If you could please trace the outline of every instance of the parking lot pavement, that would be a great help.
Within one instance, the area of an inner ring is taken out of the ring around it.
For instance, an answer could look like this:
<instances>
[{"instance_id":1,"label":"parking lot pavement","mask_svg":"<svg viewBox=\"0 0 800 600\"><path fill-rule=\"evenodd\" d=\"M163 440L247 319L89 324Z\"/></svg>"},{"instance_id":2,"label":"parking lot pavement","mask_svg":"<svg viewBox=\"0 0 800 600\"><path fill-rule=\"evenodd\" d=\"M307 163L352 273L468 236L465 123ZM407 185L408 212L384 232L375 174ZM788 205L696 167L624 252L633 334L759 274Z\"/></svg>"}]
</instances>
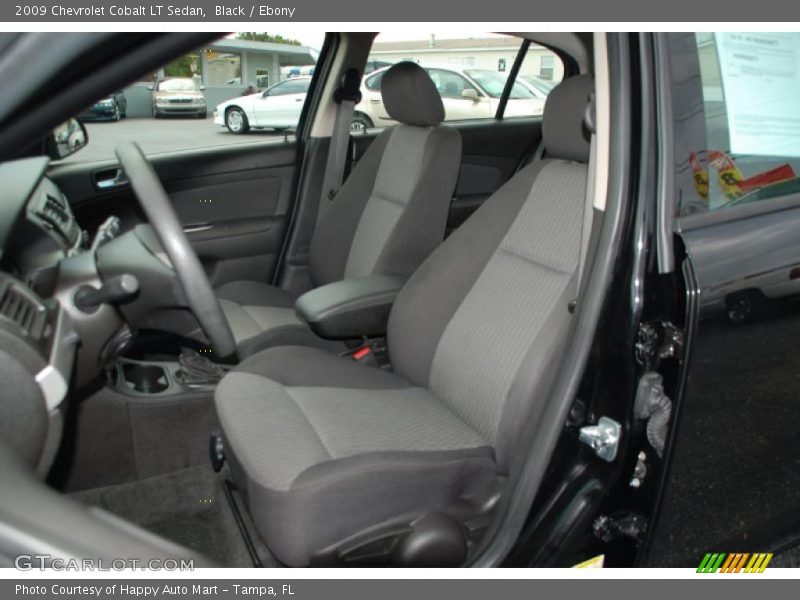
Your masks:
<instances>
[{"instance_id":1,"label":"parking lot pavement","mask_svg":"<svg viewBox=\"0 0 800 600\"><path fill-rule=\"evenodd\" d=\"M130 118L115 122L107 122L85 123L90 141L88 145L64 161L91 162L115 158L114 147L122 141L136 141L146 154L151 154L204 147L257 142L267 139L283 138L283 134L279 134L269 131L252 131L245 135L233 135L225 128L214 124L211 116L203 120L191 118L167 118L163 119L141 118Z\"/></svg>"}]
</instances>

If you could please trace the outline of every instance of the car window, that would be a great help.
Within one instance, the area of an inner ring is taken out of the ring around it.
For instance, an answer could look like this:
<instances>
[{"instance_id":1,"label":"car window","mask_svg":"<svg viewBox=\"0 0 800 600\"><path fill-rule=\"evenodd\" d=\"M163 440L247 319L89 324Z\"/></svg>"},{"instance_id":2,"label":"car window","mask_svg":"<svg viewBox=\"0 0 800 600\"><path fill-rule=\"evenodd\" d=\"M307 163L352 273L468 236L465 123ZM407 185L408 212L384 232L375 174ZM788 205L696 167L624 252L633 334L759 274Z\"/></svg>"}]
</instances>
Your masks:
<instances>
[{"instance_id":1,"label":"car window","mask_svg":"<svg viewBox=\"0 0 800 600\"><path fill-rule=\"evenodd\" d=\"M253 142L258 139L283 144L286 130L297 126L305 102L291 102L291 106L280 106L262 101L258 92L267 88L282 94L306 94L326 33L317 29L295 29L292 36L284 32L231 34L177 58L132 82L117 93L103 96L77 115L87 128L89 142L81 151L66 158L67 162L90 162L115 159L114 149L122 141L136 141L147 154Z\"/></svg>"},{"instance_id":2,"label":"car window","mask_svg":"<svg viewBox=\"0 0 800 600\"><path fill-rule=\"evenodd\" d=\"M310 85L310 78L302 78L300 79L293 79L277 84L268 90L268 96L274 96L287 95L292 94L307 93Z\"/></svg>"},{"instance_id":3,"label":"car window","mask_svg":"<svg viewBox=\"0 0 800 600\"><path fill-rule=\"evenodd\" d=\"M167 79L159 82L156 87L156 91L171 92L181 92L185 91L190 92L194 92L199 91L199 87L195 80L191 78L178 78L174 79Z\"/></svg>"},{"instance_id":4,"label":"car window","mask_svg":"<svg viewBox=\"0 0 800 600\"><path fill-rule=\"evenodd\" d=\"M383 70L371 76L370 76L365 79L365 84L366 88L372 91L380 92L380 88L382 80L385 70Z\"/></svg>"},{"instance_id":5,"label":"car window","mask_svg":"<svg viewBox=\"0 0 800 600\"><path fill-rule=\"evenodd\" d=\"M462 98L464 90L472 90L477 92L477 88L466 79L466 77L455 72L442 69L431 68L426 70L433 81L439 94L444 98Z\"/></svg>"},{"instance_id":6,"label":"car window","mask_svg":"<svg viewBox=\"0 0 800 600\"><path fill-rule=\"evenodd\" d=\"M479 84L478 85L492 98L500 98L504 91L508 78L500 73L484 69L471 69L464 72ZM512 99L524 99L533 98L534 94L527 88L518 82L514 82L509 98Z\"/></svg>"},{"instance_id":7,"label":"car window","mask_svg":"<svg viewBox=\"0 0 800 600\"><path fill-rule=\"evenodd\" d=\"M734 206L756 203L800 193L800 113L797 109L800 96L800 33L724 33L673 34L669 35L673 81L672 92L676 181L679 216L726 210Z\"/></svg>"},{"instance_id":8,"label":"car window","mask_svg":"<svg viewBox=\"0 0 800 600\"><path fill-rule=\"evenodd\" d=\"M381 34L377 36L371 50L368 65L383 63L392 64L403 61L415 62L426 69L444 101L446 121L455 121L487 119L496 118L510 73L522 48L523 40L515 36L490 33L466 36L449 33L421 33L417 35ZM529 44L517 79L513 83L503 117L537 116L542 114L545 99L551 88L563 78L564 68L561 59L547 48L534 44ZM367 126L387 126L394 123L383 110L379 97L384 68L365 77L361 92L368 98L356 108L357 116ZM523 75L531 80L522 80Z\"/></svg>"},{"instance_id":9,"label":"car window","mask_svg":"<svg viewBox=\"0 0 800 600\"><path fill-rule=\"evenodd\" d=\"M564 78L564 67L562 59L547 47L531 43L523 56L519 71L505 110L504 117L524 117L539 116L543 114L545 101L550 91Z\"/></svg>"}]
</instances>

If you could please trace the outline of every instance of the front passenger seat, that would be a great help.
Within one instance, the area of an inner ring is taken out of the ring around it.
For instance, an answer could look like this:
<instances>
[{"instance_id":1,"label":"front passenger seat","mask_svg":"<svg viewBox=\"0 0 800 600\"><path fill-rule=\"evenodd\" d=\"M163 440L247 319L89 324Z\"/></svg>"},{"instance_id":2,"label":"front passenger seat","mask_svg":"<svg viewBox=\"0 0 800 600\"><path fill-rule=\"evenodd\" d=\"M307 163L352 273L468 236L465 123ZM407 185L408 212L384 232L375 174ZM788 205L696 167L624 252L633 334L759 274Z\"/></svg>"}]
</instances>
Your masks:
<instances>
[{"instance_id":1,"label":"front passenger seat","mask_svg":"<svg viewBox=\"0 0 800 600\"><path fill-rule=\"evenodd\" d=\"M443 240L448 213L461 162L461 137L455 129L440 125L446 115L441 98L428 74L415 63L401 62L387 70L382 80L381 91L386 112L400 124L382 131L357 164L318 224L311 240L309 262L311 282L316 287L345 279L381 274L409 277L421 263ZM289 291L258 281L236 281L218 287L217 294L234 336L240 359L270 346L294 344L331 348L333 344L318 337L296 317L294 306L296 297Z\"/></svg>"},{"instance_id":2,"label":"front passenger seat","mask_svg":"<svg viewBox=\"0 0 800 600\"><path fill-rule=\"evenodd\" d=\"M458 565L465 559L468 531L477 534L527 445L528 424L538 416L564 347L571 318L569 307L576 295L586 201L589 143L582 123L593 85L589 75L568 78L548 95L542 130L549 157L525 167L491 197L424 262L400 292L391 312L387 342L394 372L367 367L343 357L308 347L275 347L250 357L225 376L218 386L215 399L231 468L260 534L278 559L292 566L369 561L409 565Z\"/></svg>"}]
</instances>

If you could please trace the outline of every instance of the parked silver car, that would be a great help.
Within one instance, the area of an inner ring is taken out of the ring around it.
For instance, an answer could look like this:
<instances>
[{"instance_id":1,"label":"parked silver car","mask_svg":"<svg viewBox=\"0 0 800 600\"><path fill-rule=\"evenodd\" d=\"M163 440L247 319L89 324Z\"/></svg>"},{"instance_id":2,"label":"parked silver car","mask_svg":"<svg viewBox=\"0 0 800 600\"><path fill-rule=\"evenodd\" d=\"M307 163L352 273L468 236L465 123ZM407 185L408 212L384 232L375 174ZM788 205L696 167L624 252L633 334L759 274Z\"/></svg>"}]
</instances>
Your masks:
<instances>
[{"instance_id":1,"label":"parked silver car","mask_svg":"<svg viewBox=\"0 0 800 600\"><path fill-rule=\"evenodd\" d=\"M186 77L176 77L161 80L156 83L153 90L152 103L152 114L154 118L160 118L165 116L190 115L203 119L207 117L207 107L206 100L202 92L203 88L194 79Z\"/></svg>"}]
</instances>

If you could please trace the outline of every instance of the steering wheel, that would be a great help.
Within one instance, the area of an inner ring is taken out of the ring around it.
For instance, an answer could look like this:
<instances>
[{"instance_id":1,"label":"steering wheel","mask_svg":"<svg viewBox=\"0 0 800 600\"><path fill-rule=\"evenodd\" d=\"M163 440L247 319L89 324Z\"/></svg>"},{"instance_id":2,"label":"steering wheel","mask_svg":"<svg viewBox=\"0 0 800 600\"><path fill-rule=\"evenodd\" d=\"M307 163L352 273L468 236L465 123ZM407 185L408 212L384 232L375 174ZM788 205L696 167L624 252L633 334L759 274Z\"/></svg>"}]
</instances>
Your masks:
<instances>
[{"instance_id":1,"label":"steering wheel","mask_svg":"<svg viewBox=\"0 0 800 600\"><path fill-rule=\"evenodd\" d=\"M166 192L152 166L135 142L126 142L116 147L116 155L146 216L157 235L172 264L189 306L209 340L215 353L223 357L234 353L236 346L230 327L206 274L185 233Z\"/></svg>"}]
</instances>

